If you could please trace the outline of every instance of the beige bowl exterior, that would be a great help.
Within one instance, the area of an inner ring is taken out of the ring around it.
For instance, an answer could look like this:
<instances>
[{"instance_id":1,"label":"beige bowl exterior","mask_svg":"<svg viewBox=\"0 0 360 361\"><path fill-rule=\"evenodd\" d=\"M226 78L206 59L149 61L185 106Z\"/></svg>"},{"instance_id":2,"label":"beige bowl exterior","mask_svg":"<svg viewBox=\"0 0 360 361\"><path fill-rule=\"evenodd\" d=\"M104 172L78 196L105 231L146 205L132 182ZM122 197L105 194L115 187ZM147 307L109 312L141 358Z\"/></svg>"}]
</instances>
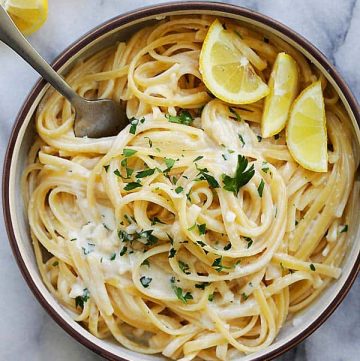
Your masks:
<instances>
[{"instance_id":1,"label":"beige bowl exterior","mask_svg":"<svg viewBox=\"0 0 360 361\"><path fill-rule=\"evenodd\" d=\"M92 350L110 360L144 361L167 360L162 356L144 355L130 351L111 340L99 340L72 319L68 311L57 302L44 285L38 270L29 234L29 226L26 212L20 192L20 181L26 162L28 151L34 139L34 113L39 103L49 86L41 79L32 90L19 113L11 135L4 163L3 184L3 198L4 216L8 234L15 258L26 281L37 299L60 326L77 340ZM108 45L120 40L125 40L138 29L149 23L153 23L169 15L200 14L208 14L236 19L278 36L300 51L313 63L317 66L338 92L350 116L353 132L353 145L355 152L359 157L360 143L360 133L358 123L360 119L359 107L349 89L334 67L329 62L316 48L298 34L281 24L269 18L249 10L231 5L208 2L188 2L158 5L134 11L114 18L94 29L77 41L60 55L53 65L58 72L65 74L80 59L85 58ZM359 194L359 178L357 173L354 194L354 209L353 220L349 229L349 248L343 263L343 271L341 277L330 285L302 314L296 316L296 322L288 321L272 345L262 351L242 358L243 361L270 360L293 347L309 335L325 321L347 294L359 270L360 260L360 229L358 219L360 209Z\"/></svg>"}]
</instances>

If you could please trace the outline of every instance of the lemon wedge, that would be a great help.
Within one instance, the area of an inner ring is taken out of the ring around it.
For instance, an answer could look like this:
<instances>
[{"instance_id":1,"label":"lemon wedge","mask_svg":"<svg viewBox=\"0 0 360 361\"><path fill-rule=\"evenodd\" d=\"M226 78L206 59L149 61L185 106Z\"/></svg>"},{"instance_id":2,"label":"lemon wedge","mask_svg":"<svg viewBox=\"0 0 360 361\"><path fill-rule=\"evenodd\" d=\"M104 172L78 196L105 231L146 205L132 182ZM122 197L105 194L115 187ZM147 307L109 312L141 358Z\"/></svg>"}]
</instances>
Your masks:
<instances>
[{"instance_id":1,"label":"lemon wedge","mask_svg":"<svg viewBox=\"0 0 360 361\"><path fill-rule=\"evenodd\" d=\"M245 104L254 102L264 97L268 94L268 87L257 74L247 58L239 49L236 45L237 39L237 35L231 31L225 30L217 18L212 24L209 29L203 44L200 55L199 64L204 83L211 92L218 98L226 102L234 104Z\"/></svg>"},{"instance_id":2,"label":"lemon wedge","mask_svg":"<svg viewBox=\"0 0 360 361\"><path fill-rule=\"evenodd\" d=\"M325 111L323 95L320 81L317 81L302 91L302 92L294 102L286 129L286 139L289 150L294 159L303 167L310 170L318 172L326 172L328 165L327 140L327 135Z\"/></svg>"},{"instance_id":3,"label":"lemon wedge","mask_svg":"<svg viewBox=\"0 0 360 361\"><path fill-rule=\"evenodd\" d=\"M39 29L43 25L47 18L48 12L48 0L0 0L5 9L8 13L21 32L25 35L29 35L33 33Z\"/></svg>"},{"instance_id":4,"label":"lemon wedge","mask_svg":"<svg viewBox=\"0 0 360 361\"><path fill-rule=\"evenodd\" d=\"M298 88L298 70L296 62L291 56L285 53L279 53L274 64L268 84L270 91L265 100L264 108L261 125L262 135L265 138L270 137L278 133L285 128L291 105L297 94Z\"/></svg>"}]
</instances>

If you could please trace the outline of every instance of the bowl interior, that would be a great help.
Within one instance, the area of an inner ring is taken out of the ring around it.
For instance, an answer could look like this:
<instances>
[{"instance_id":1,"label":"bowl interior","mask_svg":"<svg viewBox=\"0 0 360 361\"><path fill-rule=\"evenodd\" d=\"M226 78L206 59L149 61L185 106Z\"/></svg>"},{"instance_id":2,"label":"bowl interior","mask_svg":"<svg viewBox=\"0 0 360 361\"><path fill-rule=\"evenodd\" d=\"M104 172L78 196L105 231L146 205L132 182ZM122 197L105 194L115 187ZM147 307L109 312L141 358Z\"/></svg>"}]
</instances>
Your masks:
<instances>
[{"instance_id":1,"label":"bowl interior","mask_svg":"<svg viewBox=\"0 0 360 361\"><path fill-rule=\"evenodd\" d=\"M165 360L163 356L140 355L124 348L111 340L100 340L93 336L81 326L72 320L71 315L57 303L42 282L36 263L29 234L27 215L20 192L21 186L20 181L26 162L28 151L33 141L35 132L34 125L34 115L36 108L48 87L42 83L33 94L18 119L22 121L17 124L11 140L12 144L7 165L11 167L7 170L9 177L4 189L9 201L9 208L8 213L11 219L10 234L16 256L26 278L34 292L53 316L67 331L89 347L105 356L115 359L122 358L129 360ZM220 11L199 9L166 11L162 10L152 14L144 12L140 15L129 17L123 22L112 21L113 28L109 27L102 31L98 31L96 35L88 35L83 42L69 49L70 56L61 58L59 71L64 74L78 61L87 57L105 47L115 42L128 39L130 35L140 28L150 23L155 23L169 15L178 15L200 13L234 18L246 24L257 27L261 31L273 33L289 43L301 52L322 71L338 92L345 107L349 113L352 124L353 145L356 156L359 157L360 141L360 135L355 116L343 92L324 66L307 50L300 45L295 39L284 35L281 31L261 22L255 17L248 17L246 12L233 8L233 13ZM354 206L353 221L349 229L349 248L343 264L343 271L341 277L330 285L302 314L298 314L294 321L288 321L272 345L259 353L247 356L242 360L253 360L264 357L268 359L278 353L276 350L289 348L295 343L290 340L298 341L316 328L318 323L322 321L341 300L341 293L346 293L356 273L360 248L360 242L355 242L359 237L360 228L356 218L360 210L359 193L360 189L359 174L357 174L353 195Z\"/></svg>"}]
</instances>

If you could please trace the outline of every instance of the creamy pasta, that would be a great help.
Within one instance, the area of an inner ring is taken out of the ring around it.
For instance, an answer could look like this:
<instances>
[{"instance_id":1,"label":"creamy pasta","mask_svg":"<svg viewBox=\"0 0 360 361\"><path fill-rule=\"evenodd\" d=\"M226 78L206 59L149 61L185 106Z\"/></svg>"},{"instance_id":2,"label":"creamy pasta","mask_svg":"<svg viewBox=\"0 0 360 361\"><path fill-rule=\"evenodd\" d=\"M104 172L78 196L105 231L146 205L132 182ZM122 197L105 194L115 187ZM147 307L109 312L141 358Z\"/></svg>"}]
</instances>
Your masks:
<instances>
[{"instance_id":1,"label":"creamy pasta","mask_svg":"<svg viewBox=\"0 0 360 361\"><path fill-rule=\"evenodd\" d=\"M76 65L66 79L80 95L89 98L110 98L124 104L130 124L115 137L96 139L74 137L74 114L70 103L54 91L49 91L39 107L36 119L37 138L29 153L29 163L23 178L23 188L38 266L45 284L57 300L94 335L100 338L112 337L128 349L149 354L161 353L172 359L190 360L197 357L206 360L228 360L263 349L272 343L285 322L316 299L328 284L339 277L347 240L349 200L357 164L351 146L347 115L333 89L322 75L296 50L280 39L227 19L220 20L241 34L244 53L262 80L267 81L278 52L286 52L296 60L299 70L300 90L321 78L325 100L328 137L329 170L325 174L305 170L293 160L288 150L284 132L265 140L260 137L260 123L264 101L243 105L229 105L213 97L202 82L198 61L203 40L214 18L207 16L189 17L171 17L138 31L126 42L121 42L103 50Z\"/></svg>"}]
</instances>

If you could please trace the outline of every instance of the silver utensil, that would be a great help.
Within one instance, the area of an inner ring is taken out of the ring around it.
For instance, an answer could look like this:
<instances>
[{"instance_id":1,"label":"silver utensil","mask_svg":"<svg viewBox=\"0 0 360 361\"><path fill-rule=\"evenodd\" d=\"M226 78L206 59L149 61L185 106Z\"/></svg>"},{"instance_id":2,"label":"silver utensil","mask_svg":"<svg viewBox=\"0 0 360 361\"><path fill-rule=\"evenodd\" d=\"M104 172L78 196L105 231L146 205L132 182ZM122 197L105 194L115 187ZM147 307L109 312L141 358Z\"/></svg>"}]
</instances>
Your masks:
<instances>
[{"instance_id":1,"label":"silver utensil","mask_svg":"<svg viewBox=\"0 0 360 361\"><path fill-rule=\"evenodd\" d=\"M110 99L88 100L78 95L64 80L60 75L55 72L51 67L37 52L29 43L20 32L2 6L0 4L0 40L6 44L19 55L29 64L62 95L70 101L75 111L75 120L74 129L76 137L82 137L97 138L115 135L129 123L124 110L119 104Z\"/></svg>"}]
</instances>

